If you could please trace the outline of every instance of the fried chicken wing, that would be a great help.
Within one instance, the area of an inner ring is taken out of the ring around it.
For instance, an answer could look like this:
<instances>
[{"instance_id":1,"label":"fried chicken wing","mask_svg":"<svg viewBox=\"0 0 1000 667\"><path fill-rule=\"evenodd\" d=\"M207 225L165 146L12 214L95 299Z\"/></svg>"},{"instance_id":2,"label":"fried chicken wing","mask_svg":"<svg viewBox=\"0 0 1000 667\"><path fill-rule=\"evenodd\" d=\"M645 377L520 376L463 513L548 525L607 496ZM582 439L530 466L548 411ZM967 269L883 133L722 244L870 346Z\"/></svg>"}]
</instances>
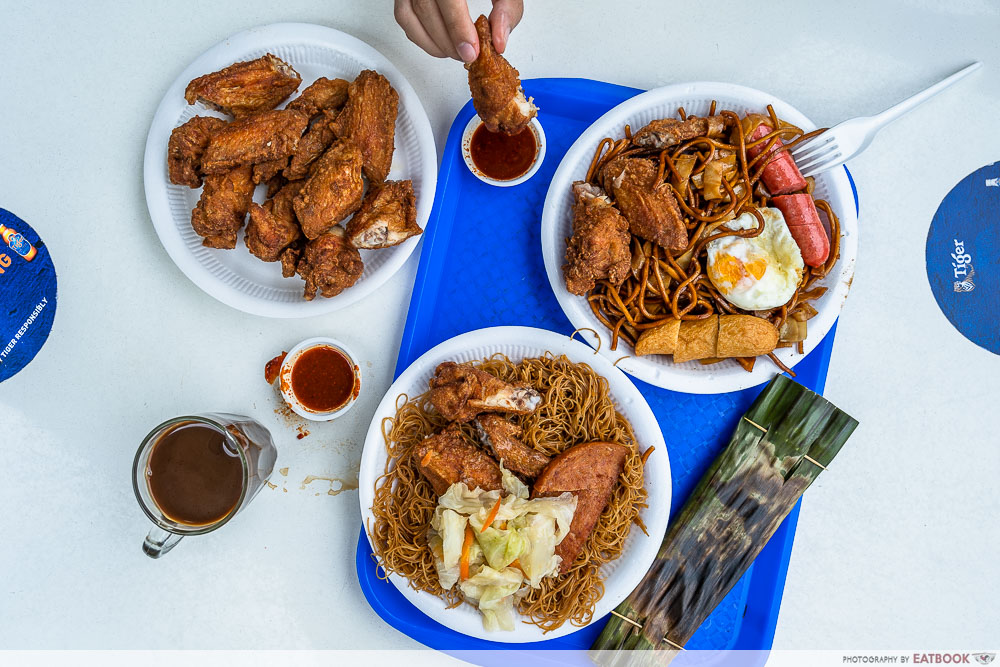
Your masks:
<instances>
[{"instance_id":1,"label":"fried chicken wing","mask_svg":"<svg viewBox=\"0 0 1000 667\"><path fill-rule=\"evenodd\" d=\"M584 295L594 288L597 280L606 279L617 287L625 280L631 268L630 239L628 222L612 204L602 189L579 180L573 186L575 201L573 209L573 233L567 244L565 255L567 263L562 266L567 289L573 294Z\"/></svg>"},{"instance_id":2,"label":"fried chicken wing","mask_svg":"<svg viewBox=\"0 0 1000 667\"><path fill-rule=\"evenodd\" d=\"M363 158L365 176L373 183L384 182L390 170L394 146L395 123L398 110L398 95L385 77L372 70L364 70L349 86L348 101L331 126L338 138L350 138L360 148Z\"/></svg>"},{"instance_id":3,"label":"fried chicken wing","mask_svg":"<svg viewBox=\"0 0 1000 667\"><path fill-rule=\"evenodd\" d=\"M459 429L453 425L439 433L425 438L414 450L418 469L431 485L438 496L443 495L452 484L465 483L469 489L498 490L502 488L502 477L500 469L496 462L486 453L465 441Z\"/></svg>"},{"instance_id":4,"label":"fried chicken wing","mask_svg":"<svg viewBox=\"0 0 1000 667\"><path fill-rule=\"evenodd\" d=\"M688 237L680 207L668 184L656 182L658 165L652 160L641 158L618 158L613 160L602 169L601 177L605 190L611 193L618 208L627 220L632 234L668 249L675 250L683 249L687 245Z\"/></svg>"},{"instance_id":5,"label":"fried chicken wing","mask_svg":"<svg viewBox=\"0 0 1000 667\"><path fill-rule=\"evenodd\" d=\"M279 174L289 165L289 158L286 157L253 164L253 181L255 184L266 183Z\"/></svg>"},{"instance_id":6,"label":"fried chicken wing","mask_svg":"<svg viewBox=\"0 0 1000 667\"><path fill-rule=\"evenodd\" d=\"M202 170L207 174L228 171L237 166L260 163L286 158L294 152L308 123L308 116L298 111L279 110L263 112L238 119L213 134L202 157Z\"/></svg>"},{"instance_id":7,"label":"fried chicken wing","mask_svg":"<svg viewBox=\"0 0 1000 667\"><path fill-rule=\"evenodd\" d=\"M243 224L252 200L254 186L252 182L252 169L248 164L225 173L207 175L204 179L204 187L197 206L192 212L192 226L195 232L203 237L203 246L226 249L236 248L237 234Z\"/></svg>"},{"instance_id":8,"label":"fried chicken wing","mask_svg":"<svg viewBox=\"0 0 1000 667\"><path fill-rule=\"evenodd\" d=\"M302 234L293 209L293 200L302 186L302 182L293 182L288 184L262 206L255 203L251 204L244 240L247 247L253 255L266 262L279 261L287 248L301 238Z\"/></svg>"},{"instance_id":9,"label":"fried chicken wing","mask_svg":"<svg viewBox=\"0 0 1000 667\"><path fill-rule=\"evenodd\" d=\"M290 278L297 274L297 266L302 254L304 246L303 239L301 238L282 251L279 256L279 260L282 271L282 276L286 278Z\"/></svg>"},{"instance_id":10,"label":"fried chicken wing","mask_svg":"<svg viewBox=\"0 0 1000 667\"><path fill-rule=\"evenodd\" d=\"M313 122L301 139L286 168L283 173L288 180L295 180L304 178L309 175L310 169L315 162L330 146L335 138L329 122L324 116Z\"/></svg>"},{"instance_id":11,"label":"fried chicken wing","mask_svg":"<svg viewBox=\"0 0 1000 667\"><path fill-rule=\"evenodd\" d=\"M342 79L329 79L321 77L302 91L299 96L289 102L285 108L303 112L312 118L323 111L336 111L343 107L348 98L349 83Z\"/></svg>"},{"instance_id":12,"label":"fried chicken wing","mask_svg":"<svg viewBox=\"0 0 1000 667\"><path fill-rule=\"evenodd\" d=\"M226 125L227 121L217 118L196 116L172 130L168 145L168 168L169 178L172 183L198 189L202 184L201 162L203 154L213 134Z\"/></svg>"},{"instance_id":13,"label":"fried chicken wing","mask_svg":"<svg viewBox=\"0 0 1000 667\"><path fill-rule=\"evenodd\" d=\"M634 135L633 142L639 146L661 149L673 146L693 138L705 136L716 138L721 137L731 123L725 116L713 116L709 117L689 117L683 121L671 118L653 120Z\"/></svg>"},{"instance_id":14,"label":"fried chicken wing","mask_svg":"<svg viewBox=\"0 0 1000 667\"><path fill-rule=\"evenodd\" d=\"M348 244L342 227L336 226L306 244L301 257L298 261L297 271L305 280L304 298L311 301L318 293L324 297L333 297L354 284L360 277L363 271L363 264L359 251Z\"/></svg>"},{"instance_id":15,"label":"fried chicken wing","mask_svg":"<svg viewBox=\"0 0 1000 667\"><path fill-rule=\"evenodd\" d=\"M522 434L521 427L496 414L486 414L477 418L475 424L481 441L505 467L526 480L531 480L538 476L550 462L550 457L530 447L521 440Z\"/></svg>"},{"instance_id":16,"label":"fried chicken wing","mask_svg":"<svg viewBox=\"0 0 1000 667\"><path fill-rule=\"evenodd\" d=\"M362 176L362 153L355 144L348 140L338 140L317 160L313 172L294 200L294 209L306 237L310 239L316 238L357 210L361 205L364 187Z\"/></svg>"},{"instance_id":17,"label":"fried chicken wing","mask_svg":"<svg viewBox=\"0 0 1000 667\"><path fill-rule=\"evenodd\" d=\"M532 388L512 385L470 365L444 362L437 366L434 377L430 381L430 400L435 409L447 419L457 422L468 422L482 412L496 412L522 414L533 412L541 402L541 395Z\"/></svg>"},{"instance_id":18,"label":"fried chicken wing","mask_svg":"<svg viewBox=\"0 0 1000 667\"><path fill-rule=\"evenodd\" d=\"M486 16L481 15L475 22L480 44L480 53L476 60L467 65L469 84L475 109L489 131L512 135L521 131L538 112L531 98L526 98L520 82L518 71L493 48L491 26Z\"/></svg>"},{"instance_id":19,"label":"fried chicken wing","mask_svg":"<svg viewBox=\"0 0 1000 667\"><path fill-rule=\"evenodd\" d=\"M272 109L296 90L301 82L301 77L292 67L271 53L255 60L236 63L219 71L196 78L189 83L185 91L185 98L189 105L199 101L211 108L228 113L238 118L256 112Z\"/></svg>"},{"instance_id":20,"label":"fried chicken wing","mask_svg":"<svg viewBox=\"0 0 1000 667\"><path fill-rule=\"evenodd\" d=\"M346 225L347 239L355 248L378 249L397 245L423 231L416 222L416 212L415 197L411 181L388 181L381 185L373 186L363 201L360 208Z\"/></svg>"}]
</instances>

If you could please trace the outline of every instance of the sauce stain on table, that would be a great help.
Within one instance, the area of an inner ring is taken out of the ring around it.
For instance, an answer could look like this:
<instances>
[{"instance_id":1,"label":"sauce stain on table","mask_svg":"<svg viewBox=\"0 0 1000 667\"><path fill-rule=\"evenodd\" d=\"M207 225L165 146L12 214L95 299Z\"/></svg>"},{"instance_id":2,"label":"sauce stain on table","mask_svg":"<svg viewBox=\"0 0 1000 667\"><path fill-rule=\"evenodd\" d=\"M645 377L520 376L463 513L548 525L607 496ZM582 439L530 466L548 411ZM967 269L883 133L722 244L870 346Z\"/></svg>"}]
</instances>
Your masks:
<instances>
[{"instance_id":1,"label":"sauce stain on table","mask_svg":"<svg viewBox=\"0 0 1000 667\"><path fill-rule=\"evenodd\" d=\"M344 479L340 478L314 475L307 475L302 482L299 490L305 490L308 485L315 481L326 481L330 483L330 487L327 492L327 495L335 496L345 491L353 490L357 490L359 486L359 479ZM339 488L334 488L335 485L339 485Z\"/></svg>"}]
</instances>

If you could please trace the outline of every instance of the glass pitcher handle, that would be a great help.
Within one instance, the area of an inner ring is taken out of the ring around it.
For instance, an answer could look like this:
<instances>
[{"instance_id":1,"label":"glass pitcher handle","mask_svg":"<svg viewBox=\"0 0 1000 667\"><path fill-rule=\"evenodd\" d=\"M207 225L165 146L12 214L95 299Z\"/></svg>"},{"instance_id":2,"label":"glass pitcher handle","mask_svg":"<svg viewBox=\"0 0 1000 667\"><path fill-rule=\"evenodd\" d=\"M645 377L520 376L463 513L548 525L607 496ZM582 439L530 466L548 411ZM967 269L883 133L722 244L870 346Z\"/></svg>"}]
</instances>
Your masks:
<instances>
[{"instance_id":1,"label":"glass pitcher handle","mask_svg":"<svg viewBox=\"0 0 1000 667\"><path fill-rule=\"evenodd\" d=\"M161 529L157 527L153 527L149 532L144 541L142 547L143 552L148 556L155 559L161 557L172 549L184 537Z\"/></svg>"}]
</instances>

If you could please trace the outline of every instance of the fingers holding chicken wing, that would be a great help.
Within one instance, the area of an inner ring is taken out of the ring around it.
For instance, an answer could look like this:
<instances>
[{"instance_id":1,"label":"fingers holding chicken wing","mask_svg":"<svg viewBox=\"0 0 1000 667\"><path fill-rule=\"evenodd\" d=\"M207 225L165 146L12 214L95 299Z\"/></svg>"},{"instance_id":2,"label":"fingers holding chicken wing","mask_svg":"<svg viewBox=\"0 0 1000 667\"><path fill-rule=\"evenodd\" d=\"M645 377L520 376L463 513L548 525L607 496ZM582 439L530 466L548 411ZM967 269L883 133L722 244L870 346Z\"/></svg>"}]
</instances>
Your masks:
<instances>
[{"instance_id":1,"label":"fingers holding chicken wing","mask_svg":"<svg viewBox=\"0 0 1000 667\"><path fill-rule=\"evenodd\" d=\"M301 82L301 77L290 65L274 55L269 53L255 60L236 63L219 71L196 78L189 83L185 91L185 98L189 105L199 101L209 107L232 115L237 118L261 111L271 110L296 90Z\"/></svg>"},{"instance_id":2,"label":"fingers holding chicken wing","mask_svg":"<svg viewBox=\"0 0 1000 667\"><path fill-rule=\"evenodd\" d=\"M480 16L476 22L481 51L475 61L467 65L470 89L475 109L489 131L513 135L523 130L537 113L537 108L531 99L526 97L522 89L518 71L502 56L493 47L490 22L485 16Z\"/></svg>"}]
</instances>

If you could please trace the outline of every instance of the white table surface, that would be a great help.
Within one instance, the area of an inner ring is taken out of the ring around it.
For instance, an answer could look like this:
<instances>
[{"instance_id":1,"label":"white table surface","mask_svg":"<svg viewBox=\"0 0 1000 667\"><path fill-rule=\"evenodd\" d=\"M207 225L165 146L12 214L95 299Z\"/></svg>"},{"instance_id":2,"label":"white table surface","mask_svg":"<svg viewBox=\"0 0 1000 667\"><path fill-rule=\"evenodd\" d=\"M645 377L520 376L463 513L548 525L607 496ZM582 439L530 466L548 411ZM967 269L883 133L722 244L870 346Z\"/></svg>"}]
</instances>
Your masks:
<instances>
[{"instance_id":1,"label":"white table surface","mask_svg":"<svg viewBox=\"0 0 1000 667\"><path fill-rule=\"evenodd\" d=\"M201 292L174 267L151 228L142 190L142 152L151 117L166 87L193 58L225 37L248 27L281 21L315 22L347 31L379 49L408 77L425 104L441 152L451 121L469 95L461 65L431 58L409 43L392 19L391 1L218 2L7 3L0 23L0 202L39 231L54 256L59 278L58 310L49 341L34 362L0 388L0 648L63 647L90 648L414 648L418 644L383 623L366 604L356 580L354 556L359 526L355 472L367 423L392 374L418 255L368 302L315 320L268 320L231 310ZM861 428L805 497L775 637L775 648L846 649L986 648L998 644L998 440L994 429L1000 359L963 339L938 311L923 268L928 222L945 193L967 173L999 159L1000 5L990 0L850 2L622 2L605 15L600 2L528 2L525 20L514 34L507 54L525 77L589 77L643 88L690 80L732 81L771 91L823 125L881 109L977 58L987 68L889 128L851 166L860 191L862 238L856 278L839 327L825 395L860 420ZM150 427L167 417L208 409L250 414L270 427L280 451L274 489L265 489L246 513L216 535L186 540L160 562L145 558L138 547L148 525L133 497L129 475L135 447ZM277 352L315 334L346 340L364 360L365 392L348 417L296 439L295 425L274 412L277 398L261 377L264 362ZM302 482L310 475L347 480L342 482Z\"/></svg>"}]
</instances>

